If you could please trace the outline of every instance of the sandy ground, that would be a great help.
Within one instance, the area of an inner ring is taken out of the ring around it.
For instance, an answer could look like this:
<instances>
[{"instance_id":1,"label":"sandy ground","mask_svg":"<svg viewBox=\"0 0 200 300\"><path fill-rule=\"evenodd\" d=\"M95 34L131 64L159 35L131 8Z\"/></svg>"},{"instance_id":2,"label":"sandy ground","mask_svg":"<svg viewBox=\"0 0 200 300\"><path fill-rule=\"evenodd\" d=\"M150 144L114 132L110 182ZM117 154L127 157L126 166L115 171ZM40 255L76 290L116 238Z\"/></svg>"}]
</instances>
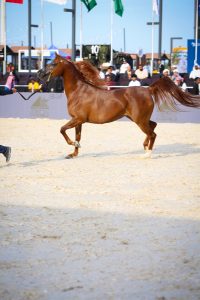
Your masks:
<instances>
[{"instance_id":1,"label":"sandy ground","mask_svg":"<svg viewBox=\"0 0 200 300\"><path fill-rule=\"evenodd\" d=\"M67 160L63 157L72 151L72 147L67 146L59 131L65 120L29 119L0 119L0 137L1 144L12 146L12 157L10 163L6 164L4 157L0 155L0 205L0 220L1 224L0 237L0 300L64 300L68 299L103 300L119 299L142 300L200 300L200 157L200 124L159 124L156 131L158 135L152 159L141 159L144 135L134 123L120 121L103 125L84 124L83 128L80 155L77 159ZM75 131L71 130L69 134L73 139Z\"/></svg>"}]
</instances>

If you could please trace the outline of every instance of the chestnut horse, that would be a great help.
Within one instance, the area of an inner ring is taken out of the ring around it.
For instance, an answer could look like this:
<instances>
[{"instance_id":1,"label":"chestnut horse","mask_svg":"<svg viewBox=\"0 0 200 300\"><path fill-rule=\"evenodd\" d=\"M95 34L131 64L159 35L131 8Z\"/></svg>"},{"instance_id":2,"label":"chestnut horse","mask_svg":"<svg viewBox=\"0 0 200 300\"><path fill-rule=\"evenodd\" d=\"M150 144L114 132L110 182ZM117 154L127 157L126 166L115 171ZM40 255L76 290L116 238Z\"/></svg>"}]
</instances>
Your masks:
<instances>
[{"instance_id":1,"label":"chestnut horse","mask_svg":"<svg viewBox=\"0 0 200 300\"><path fill-rule=\"evenodd\" d=\"M190 107L200 107L200 97L188 93L183 91L173 83L171 79L167 78L161 78L147 88L141 87L131 87L107 90L105 86L105 82L99 79L98 72L90 63L74 63L57 55L52 63L48 65L45 69L38 72L38 76L41 81L48 82L52 76L59 76L63 77L69 115L71 116L71 120L61 127L60 131L69 145L73 145L75 148L73 153L69 154L66 158L72 158L78 155L80 145L82 124L87 122L91 123L100 124L111 122L119 119L124 116L135 122L146 135L143 145L146 152L145 157L150 157L156 137L154 130L157 123L150 120L155 104L161 109L161 105L170 109L179 110L177 103ZM66 133L69 128L75 128L75 141L72 141Z\"/></svg>"}]
</instances>

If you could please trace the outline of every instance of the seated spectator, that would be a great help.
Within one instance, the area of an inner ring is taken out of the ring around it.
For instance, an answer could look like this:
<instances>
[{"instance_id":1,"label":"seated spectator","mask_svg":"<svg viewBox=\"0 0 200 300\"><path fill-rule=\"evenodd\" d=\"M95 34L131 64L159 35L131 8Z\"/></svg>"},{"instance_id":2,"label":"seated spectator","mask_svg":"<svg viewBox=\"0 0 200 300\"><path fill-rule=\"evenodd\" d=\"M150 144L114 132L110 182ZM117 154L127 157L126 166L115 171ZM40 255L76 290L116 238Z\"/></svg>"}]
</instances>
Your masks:
<instances>
[{"instance_id":1,"label":"seated spectator","mask_svg":"<svg viewBox=\"0 0 200 300\"><path fill-rule=\"evenodd\" d=\"M116 77L116 76L113 71L113 67L111 66L109 66L105 75L106 78L109 74L111 77L112 81L115 81Z\"/></svg>"},{"instance_id":2,"label":"seated spectator","mask_svg":"<svg viewBox=\"0 0 200 300\"><path fill-rule=\"evenodd\" d=\"M130 66L128 62L124 59L123 58L123 63L121 64L119 72L121 73L119 74L124 74L128 69Z\"/></svg>"},{"instance_id":3,"label":"seated spectator","mask_svg":"<svg viewBox=\"0 0 200 300\"><path fill-rule=\"evenodd\" d=\"M184 79L180 76L177 76L174 82L177 86L178 86L184 91L188 90L187 89L187 86L185 82L184 83Z\"/></svg>"},{"instance_id":4,"label":"seated spectator","mask_svg":"<svg viewBox=\"0 0 200 300\"><path fill-rule=\"evenodd\" d=\"M171 68L170 72L170 76L172 76L174 71L175 69L176 71L177 67L176 65L172 65Z\"/></svg>"},{"instance_id":5,"label":"seated spectator","mask_svg":"<svg viewBox=\"0 0 200 300\"><path fill-rule=\"evenodd\" d=\"M137 75L136 74L132 74L131 79L130 83L129 81L129 86L141 86L140 80L139 82L137 79Z\"/></svg>"},{"instance_id":6,"label":"seated spectator","mask_svg":"<svg viewBox=\"0 0 200 300\"><path fill-rule=\"evenodd\" d=\"M172 81L174 81L175 82L177 77L180 77L179 73L177 69L176 69L173 71L173 75L171 77Z\"/></svg>"},{"instance_id":7,"label":"seated spectator","mask_svg":"<svg viewBox=\"0 0 200 300\"><path fill-rule=\"evenodd\" d=\"M30 93L31 92L40 91L41 90L41 86L36 80L32 78L28 85L28 89Z\"/></svg>"},{"instance_id":8,"label":"seated spectator","mask_svg":"<svg viewBox=\"0 0 200 300\"><path fill-rule=\"evenodd\" d=\"M107 89L110 90L110 86L115 86L115 83L116 82L112 81L112 77L109 73L107 76L106 74L105 80L107 87L108 85Z\"/></svg>"},{"instance_id":9,"label":"seated spectator","mask_svg":"<svg viewBox=\"0 0 200 300\"><path fill-rule=\"evenodd\" d=\"M170 71L168 69L164 69L162 73L162 77L170 77Z\"/></svg>"},{"instance_id":10,"label":"seated spectator","mask_svg":"<svg viewBox=\"0 0 200 300\"><path fill-rule=\"evenodd\" d=\"M18 91L14 88L12 88L12 89L8 91L2 90L0 90L0 96L2 96L12 94Z\"/></svg>"},{"instance_id":11,"label":"seated spectator","mask_svg":"<svg viewBox=\"0 0 200 300\"><path fill-rule=\"evenodd\" d=\"M7 78L6 83L4 89L5 94L11 94L13 89L15 85L15 77L12 72L10 72Z\"/></svg>"},{"instance_id":12,"label":"seated spectator","mask_svg":"<svg viewBox=\"0 0 200 300\"><path fill-rule=\"evenodd\" d=\"M142 80L143 79L148 78L148 73L146 69L144 69L142 65L139 65L139 68L135 71L135 75L136 74L138 79Z\"/></svg>"},{"instance_id":13,"label":"seated spectator","mask_svg":"<svg viewBox=\"0 0 200 300\"><path fill-rule=\"evenodd\" d=\"M190 74L189 77L190 78L194 79L198 77L200 77L200 70L198 65L196 64L193 68L193 69Z\"/></svg>"},{"instance_id":14,"label":"seated spectator","mask_svg":"<svg viewBox=\"0 0 200 300\"><path fill-rule=\"evenodd\" d=\"M194 80L194 84L193 88L191 92L195 95L200 95L200 77L196 77Z\"/></svg>"},{"instance_id":15,"label":"seated spectator","mask_svg":"<svg viewBox=\"0 0 200 300\"><path fill-rule=\"evenodd\" d=\"M126 75L128 80L131 80L132 72L132 71L130 64L125 72L125 76Z\"/></svg>"},{"instance_id":16,"label":"seated spectator","mask_svg":"<svg viewBox=\"0 0 200 300\"><path fill-rule=\"evenodd\" d=\"M105 75L101 68L99 67L98 66L99 76L101 79L105 79Z\"/></svg>"}]
</instances>

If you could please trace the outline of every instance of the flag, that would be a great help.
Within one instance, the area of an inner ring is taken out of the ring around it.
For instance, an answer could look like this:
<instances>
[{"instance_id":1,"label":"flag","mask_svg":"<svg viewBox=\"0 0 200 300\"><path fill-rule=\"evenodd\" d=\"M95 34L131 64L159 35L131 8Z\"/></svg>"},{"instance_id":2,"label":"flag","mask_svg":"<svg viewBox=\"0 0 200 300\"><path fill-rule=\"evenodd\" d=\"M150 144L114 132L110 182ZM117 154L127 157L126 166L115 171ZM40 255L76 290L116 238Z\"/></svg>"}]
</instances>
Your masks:
<instances>
[{"instance_id":1,"label":"flag","mask_svg":"<svg viewBox=\"0 0 200 300\"><path fill-rule=\"evenodd\" d=\"M122 17L124 9L123 7L122 0L114 0L114 3L115 13Z\"/></svg>"},{"instance_id":2,"label":"flag","mask_svg":"<svg viewBox=\"0 0 200 300\"><path fill-rule=\"evenodd\" d=\"M23 4L23 0L6 0L5 2L13 3L18 4Z\"/></svg>"},{"instance_id":3,"label":"flag","mask_svg":"<svg viewBox=\"0 0 200 300\"><path fill-rule=\"evenodd\" d=\"M158 14L158 0L153 0L153 13L154 11L157 16Z\"/></svg>"},{"instance_id":4,"label":"flag","mask_svg":"<svg viewBox=\"0 0 200 300\"><path fill-rule=\"evenodd\" d=\"M55 4L63 5L67 3L67 0L45 0L43 1L49 2Z\"/></svg>"},{"instance_id":5,"label":"flag","mask_svg":"<svg viewBox=\"0 0 200 300\"><path fill-rule=\"evenodd\" d=\"M87 6L88 12L94 8L97 4L95 0L80 0L85 4L86 8Z\"/></svg>"}]
</instances>

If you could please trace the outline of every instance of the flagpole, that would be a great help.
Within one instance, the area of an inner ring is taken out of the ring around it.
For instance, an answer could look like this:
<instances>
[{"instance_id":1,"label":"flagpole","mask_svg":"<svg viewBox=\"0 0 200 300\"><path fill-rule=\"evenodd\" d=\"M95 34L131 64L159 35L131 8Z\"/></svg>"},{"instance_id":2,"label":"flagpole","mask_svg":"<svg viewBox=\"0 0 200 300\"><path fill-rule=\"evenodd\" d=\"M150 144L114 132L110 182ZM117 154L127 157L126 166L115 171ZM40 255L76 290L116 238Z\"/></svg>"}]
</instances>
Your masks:
<instances>
[{"instance_id":1,"label":"flagpole","mask_svg":"<svg viewBox=\"0 0 200 300\"><path fill-rule=\"evenodd\" d=\"M113 0L111 0L111 17L110 15L111 21L111 25L110 40L111 44L110 55L110 63L112 66L113 62Z\"/></svg>"},{"instance_id":2,"label":"flagpole","mask_svg":"<svg viewBox=\"0 0 200 300\"><path fill-rule=\"evenodd\" d=\"M194 65L197 64L197 60L198 60L197 56L198 50L197 52L198 46L198 0L196 2L196 15L195 17L196 21L195 30L196 28L195 35L195 56Z\"/></svg>"},{"instance_id":3,"label":"flagpole","mask_svg":"<svg viewBox=\"0 0 200 300\"><path fill-rule=\"evenodd\" d=\"M40 66L42 70L44 63L43 55L44 47L44 0L41 0L41 66Z\"/></svg>"},{"instance_id":4,"label":"flagpole","mask_svg":"<svg viewBox=\"0 0 200 300\"><path fill-rule=\"evenodd\" d=\"M3 68L3 75L7 74L6 73L7 56L6 41L7 43L6 39L7 41L6 34L6 5L5 0L1 0L1 42L4 47L4 51Z\"/></svg>"},{"instance_id":5,"label":"flagpole","mask_svg":"<svg viewBox=\"0 0 200 300\"><path fill-rule=\"evenodd\" d=\"M153 73L153 68L154 52L154 13L153 9L152 10L152 27L151 42L151 47L152 45L151 54L151 77ZM152 8L153 8L153 4L153 0L152 1Z\"/></svg>"},{"instance_id":6,"label":"flagpole","mask_svg":"<svg viewBox=\"0 0 200 300\"><path fill-rule=\"evenodd\" d=\"M82 2L80 2L80 60L81 60L83 59L82 54L82 45L83 31L83 17L82 6Z\"/></svg>"}]
</instances>

